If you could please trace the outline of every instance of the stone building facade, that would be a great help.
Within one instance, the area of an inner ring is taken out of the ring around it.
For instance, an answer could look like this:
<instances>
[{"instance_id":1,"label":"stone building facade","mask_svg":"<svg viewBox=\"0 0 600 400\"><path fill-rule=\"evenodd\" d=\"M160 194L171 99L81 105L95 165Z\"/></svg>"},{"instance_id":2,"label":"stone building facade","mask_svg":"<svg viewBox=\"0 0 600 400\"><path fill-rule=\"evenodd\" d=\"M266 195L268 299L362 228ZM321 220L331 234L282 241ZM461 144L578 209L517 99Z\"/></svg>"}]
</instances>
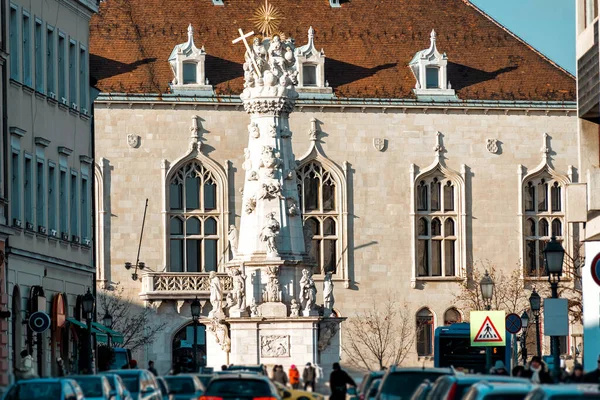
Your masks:
<instances>
[{"instance_id":1,"label":"stone building facade","mask_svg":"<svg viewBox=\"0 0 600 400\"><path fill-rule=\"evenodd\" d=\"M8 324L8 337L1 335L0 368L6 367L5 373L0 372L0 387L14 380L14 369L21 366L21 350L27 350L32 356L39 376L50 376L56 373L56 359L62 356L69 371L77 371L78 343L83 341L82 331L69 321L82 319L80 299L86 291L95 289L92 242L92 208L93 150L89 71L89 22L98 5L94 0L78 0L35 2L14 0L2 2L3 29L2 38L7 40L6 78L2 87L8 101L3 104L3 117L2 166L3 178L2 185L3 218L10 227L10 235L6 245L6 265L1 266L0 310L10 309L11 315ZM51 322L49 329L42 333L34 333L26 321L36 311L47 313ZM6 322L1 319L0 330Z\"/></svg>"},{"instance_id":2,"label":"stone building facade","mask_svg":"<svg viewBox=\"0 0 600 400\"><path fill-rule=\"evenodd\" d=\"M546 280L540 258L544 242L557 235L568 250L577 245L579 231L567 222L566 203L568 185L579 180L574 78L467 2L456 0L443 5L426 0L411 3L401 10L387 2L375 9L363 1L344 3L340 8L305 0L293 6L272 0L287 17L281 29L297 38L283 43L293 51L303 78L296 88L300 95L288 124L297 163L289 168L302 196L298 206L311 240L309 254L316 264L317 303L321 304L324 273L331 272L335 288L335 314L345 318L373 308L390 297L402 302L415 320L416 344L407 363L430 361L433 354L433 330L449 321L468 319L468 312L454 302L461 284L485 263L508 275L516 268L526 291ZM203 305L202 323L208 324L208 273L215 270L228 290L227 265L233 256L230 225L238 226L249 202L240 191L248 177L244 151L250 126L239 95L243 89L243 47L230 43L239 33L223 21L237 20L241 28L250 27L249 14L261 2L231 1L220 7L209 2L179 6L172 11L173 21L162 25L147 13L148 2L131 1L127 13L146 33L142 38L133 35L120 0L107 0L92 22L92 75L97 77L100 95L95 99L96 162L98 217L98 280L102 285L120 284L140 305L156 309L156 321L168 321L167 329L137 357L155 360L160 373L165 373L190 341L190 301L197 296ZM201 197L187 212L202 221L201 228L173 225L169 217L181 208L181 186ZM140 256L146 267L134 281L124 263L135 260L145 200L149 199ZM202 334L199 339L207 365L218 366L224 361L213 352L216 335ZM202 145L196 156L187 159L191 128ZM193 164L201 180L173 180ZM258 349L244 348L249 363L262 361ZM431 19L421 20L417 9L431 9ZM265 362L289 365L298 361L279 358ZM321 364L322 351L309 360ZM368 24L377 17L389 23ZM344 341L343 328L334 340ZM205 44L200 52L192 42ZM490 40L502 45L488 47ZM190 121L197 116L197 129ZM565 338L567 353L571 338Z\"/></svg>"}]
</instances>

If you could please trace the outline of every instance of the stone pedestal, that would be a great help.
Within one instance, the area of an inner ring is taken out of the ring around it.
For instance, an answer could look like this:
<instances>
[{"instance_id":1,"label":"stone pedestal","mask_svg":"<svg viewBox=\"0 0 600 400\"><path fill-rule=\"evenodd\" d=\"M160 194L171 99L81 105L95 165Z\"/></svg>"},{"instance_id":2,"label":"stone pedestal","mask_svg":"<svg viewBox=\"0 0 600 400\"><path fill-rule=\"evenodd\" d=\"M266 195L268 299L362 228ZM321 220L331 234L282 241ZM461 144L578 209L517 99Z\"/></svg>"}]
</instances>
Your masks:
<instances>
[{"instance_id":1,"label":"stone pedestal","mask_svg":"<svg viewBox=\"0 0 600 400\"><path fill-rule=\"evenodd\" d=\"M236 309L234 309L233 308L229 310L229 317L232 318L248 317L249 315L248 311L244 310Z\"/></svg>"},{"instance_id":2,"label":"stone pedestal","mask_svg":"<svg viewBox=\"0 0 600 400\"><path fill-rule=\"evenodd\" d=\"M283 318L287 317L287 307L284 303L270 302L260 304L259 309L259 313L261 317L270 318Z\"/></svg>"}]
</instances>

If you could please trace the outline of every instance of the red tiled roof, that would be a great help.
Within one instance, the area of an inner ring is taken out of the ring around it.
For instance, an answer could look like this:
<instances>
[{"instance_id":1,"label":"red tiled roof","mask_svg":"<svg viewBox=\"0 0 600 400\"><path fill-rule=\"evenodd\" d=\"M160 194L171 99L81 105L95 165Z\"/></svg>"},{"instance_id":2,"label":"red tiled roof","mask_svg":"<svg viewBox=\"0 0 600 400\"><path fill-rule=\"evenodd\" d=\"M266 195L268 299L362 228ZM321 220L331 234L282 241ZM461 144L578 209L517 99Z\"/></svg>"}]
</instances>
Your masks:
<instances>
[{"instance_id":1,"label":"red tiled roof","mask_svg":"<svg viewBox=\"0 0 600 400\"><path fill-rule=\"evenodd\" d=\"M437 32L437 48L448 55L448 77L460 99L550 101L575 99L575 78L465 0L342 0L342 8L330 8L328 0L269 0L283 13L282 32L295 38L297 47L306 44L308 26L314 26L316 47L326 50L326 77L338 97L381 98L411 98L415 80L407 65L416 52L429 47L429 34L433 28ZM174 46L187 40L187 25L192 22L196 46L206 48L206 75L218 94L240 94L243 85L242 66L244 49L241 44L232 45L230 41L238 36L237 29L255 29L250 19L263 0L224 0L225 6L214 6L211 0L106 0L101 4L99 13L92 18L90 29L90 75L98 81L97 86L102 92L167 93L172 74L167 59Z\"/></svg>"}]
</instances>

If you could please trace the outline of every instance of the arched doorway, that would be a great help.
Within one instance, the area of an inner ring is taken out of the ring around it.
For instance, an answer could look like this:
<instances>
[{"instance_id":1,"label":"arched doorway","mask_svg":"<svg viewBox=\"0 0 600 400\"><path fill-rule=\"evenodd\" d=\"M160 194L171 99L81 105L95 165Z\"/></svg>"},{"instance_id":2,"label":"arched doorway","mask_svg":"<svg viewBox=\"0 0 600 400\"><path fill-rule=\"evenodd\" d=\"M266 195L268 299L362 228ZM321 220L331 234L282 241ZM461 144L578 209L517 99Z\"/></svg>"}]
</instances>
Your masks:
<instances>
[{"instance_id":1,"label":"arched doorway","mask_svg":"<svg viewBox=\"0 0 600 400\"><path fill-rule=\"evenodd\" d=\"M68 331L66 327L66 316L68 307L66 302L66 298L62 293L58 293L53 297L52 304L51 346L51 369L53 376L57 376L58 371L56 362L58 357L62 358L65 363L68 361L68 348L69 344L68 337Z\"/></svg>"},{"instance_id":2,"label":"arched doorway","mask_svg":"<svg viewBox=\"0 0 600 400\"><path fill-rule=\"evenodd\" d=\"M12 292L12 344L12 356L13 368L17 368L20 367L20 352L24 349L22 341L22 328L23 324L22 321L21 298L20 290L18 285L15 285Z\"/></svg>"},{"instance_id":3,"label":"arched doorway","mask_svg":"<svg viewBox=\"0 0 600 400\"><path fill-rule=\"evenodd\" d=\"M172 360L173 366L178 366L181 370L181 372L189 372L193 370L193 355L195 350L197 358L198 367L205 367L207 362L206 355L206 329L205 325L198 323L197 326L197 345L194 350L194 323L189 323L181 328L173 337L172 346Z\"/></svg>"}]
</instances>

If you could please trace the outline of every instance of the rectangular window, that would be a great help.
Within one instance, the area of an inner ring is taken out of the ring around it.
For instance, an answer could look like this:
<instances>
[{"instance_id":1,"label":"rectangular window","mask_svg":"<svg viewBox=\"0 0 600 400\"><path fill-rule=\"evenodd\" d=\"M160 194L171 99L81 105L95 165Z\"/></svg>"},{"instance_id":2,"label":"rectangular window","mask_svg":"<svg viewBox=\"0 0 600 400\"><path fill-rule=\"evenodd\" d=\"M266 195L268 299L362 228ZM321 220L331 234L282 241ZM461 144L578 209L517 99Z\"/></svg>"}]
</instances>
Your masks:
<instances>
[{"instance_id":1,"label":"rectangular window","mask_svg":"<svg viewBox=\"0 0 600 400\"><path fill-rule=\"evenodd\" d=\"M87 101L87 88L88 86L86 68L87 70L87 56L85 48L80 48L79 57L79 87L80 91L79 95L80 101L80 110L86 109L88 108Z\"/></svg>"},{"instance_id":2,"label":"rectangular window","mask_svg":"<svg viewBox=\"0 0 600 400\"><path fill-rule=\"evenodd\" d=\"M78 236L79 231L78 226L78 201L77 178L77 174L71 171L70 194L70 231L71 235Z\"/></svg>"},{"instance_id":3,"label":"rectangular window","mask_svg":"<svg viewBox=\"0 0 600 400\"><path fill-rule=\"evenodd\" d=\"M89 207L88 178L86 176L82 176L81 183L81 230L81 237L90 239L89 228L89 218L91 211Z\"/></svg>"},{"instance_id":4,"label":"rectangular window","mask_svg":"<svg viewBox=\"0 0 600 400\"><path fill-rule=\"evenodd\" d=\"M204 272L217 271L217 240L207 239L203 242L205 242L205 257Z\"/></svg>"},{"instance_id":5,"label":"rectangular window","mask_svg":"<svg viewBox=\"0 0 600 400\"><path fill-rule=\"evenodd\" d=\"M68 216L67 212L68 208L67 187L67 173L66 169L61 168L60 172L59 191L59 207L60 229L61 233L68 233Z\"/></svg>"},{"instance_id":6,"label":"rectangular window","mask_svg":"<svg viewBox=\"0 0 600 400\"><path fill-rule=\"evenodd\" d=\"M11 183L11 215L13 219L21 219L20 211L21 199L20 178L20 151L13 148L12 152L11 167L12 178Z\"/></svg>"},{"instance_id":7,"label":"rectangular window","mask_svg":"<svg viewBox=\"0 0 600 400\"><path fill-rule=\"evenodd\" d=\"M22 62L23 74L23 84L32 87L31 67L31 43L30 30L31 32L30 18L28 14L24 12L23 16L22 27L22 56L23 64Z\"/></svg>"},{"instance_id":8,"label":"rectangular window","mask_svg":"<svg viewBox=\"0 0 600 400\"><path fill-rule=\"evenodd\" d=\"M10 5L9 37L10 67L10 78L14 80L19 80L19 57L18 44L19 40L18 35L18 17L17 10L16 6Z\"/></svg>"},{"instance_id":9,"label":"rectangular window","mask_svg":"<svg viewBox=\"0 0 600 400\"><path fill-rule=\"evenodd\" d=\"M58 93L58 97L61 102L64 97L65 101L67 97L66 88L66 73L65 66L66 49L65 38L63 34L59 34L58 41Z\"/></svg>"},{"instance_id":10,"label":"rectangular window","mask_svg":"<svg viewBox=\"0 0 600 400\"><path fill-rule=\"evenodd\" d=\"M24 184L25 216L25 221L28 223L33 223L33 180L32 159L27 154L25 157L25 177Z\"/></svg>"},{"instance_id":11,"label":"rectangular window","mask_svg":"<svg viewBox=\"0 0 600 400\"><path fill-rule=\"evenodd\" d=\"M45 219L45 212L46 208L45 199L44 159L37 159L36 178L36 221L38 226L46 226Z\"/></svg>"},{"instance_id":12,"label":"rectangular window","mask_svg":"<svg viewBox=\"0 0 600 400\"><path fill-rule=\"evenodd\" d=\"M432 318L417 317L417 322L418 325L417 330L417 350L418 356L430 356L432 353L432 347L433 339L432 334L433 329Z\"/></svg>"},{"instance_id":13,"label":"rectangular window","mask_svg":"<svg viewBox=\"0 0 600 400\"><path fill-rule=\"evenodd\" d=\"M429 89L435 89L439 88L439 69L436 67L426 67L426 88Z\"/></svg>"},{"instance_id":14,"label":"rectangular window","mask_svg":"<svg viewBox=\"0 0 600 400\"><path fill-rule=\"evenodd\" d=\"M44 88L43 63L43 56L42 29L42 21L36 19L35 24L35 90L43 94Z\"/></svg>"},{"instance_id":15,"label":"rectangular window","mask_svg":"<svg viewBox=\"0 0 600 400\"><path fill-rule=\"evenodd\" d=\"M56 189L55 191L56 183L56 169L54 164L49 163L48 168L48 230L57 230L56 221Z\"/></svg>"},{"instance_id":16,"label":"rectangular window","mask_svg":"<svg viewBox=\"0 0 600 400\"><path fill-rule=\"evenodd\" d=\"M169 267L170 272L183 272L183 240L177 239L170 239L170 263Z\"/></svg>"},{"instance_id":17,"label":"rectangular window","mask_svg":"<svg viewBox=\"0 0 600 400\"><path fill-rule=\"evenodd\" d=\"M69 44L69 104L71 107L73 103L77 104L77 51L76 42L71 40Z\"/></svg>"},{"instance_id":18,"label":"rectangular window","mask_svg":"<svg viewBox=\"0 0 600 400\"><path fill-rule=\"evenodd\" d=\"M47 29L46 45L47 49L46 73L47 77L47 93L49 96L51 92L56 94L55 81L55 59L56 59L54 43L54 28L48 26Z\"/></svg>"},{"instance_id":19,"label":"rectangular window","mask_svg":"<svg viewBox=\"0 0 600 400\"><path fill-rule=\"evenodd\" d=\"M201 249L202 241L194 239L188 239L186 242L186 272L200 272Z\"/></svg>"},{"instance_id":20,"label":"rectangular window","mask_svg":"<svg viewBox=\"0 0 600 400\"><path fill-rule=\"evenodd\" d=\"M302 81L303 86L317 86L317 72L316 74L317 67L314 65L303 65L302 70L303 75L302 78L303 83Z\"/></svg>"},{"instance_id":21,"label":"rectangular window","mask_svg":"<svg viewBox=\"0 0 600 400\"><path fill-rule=\"evenodd\" d=\"M183 83L186 84L193 84L197 83L196 72L197 68L196 63L183 63Z\"/></svg>"}]
</instances>

